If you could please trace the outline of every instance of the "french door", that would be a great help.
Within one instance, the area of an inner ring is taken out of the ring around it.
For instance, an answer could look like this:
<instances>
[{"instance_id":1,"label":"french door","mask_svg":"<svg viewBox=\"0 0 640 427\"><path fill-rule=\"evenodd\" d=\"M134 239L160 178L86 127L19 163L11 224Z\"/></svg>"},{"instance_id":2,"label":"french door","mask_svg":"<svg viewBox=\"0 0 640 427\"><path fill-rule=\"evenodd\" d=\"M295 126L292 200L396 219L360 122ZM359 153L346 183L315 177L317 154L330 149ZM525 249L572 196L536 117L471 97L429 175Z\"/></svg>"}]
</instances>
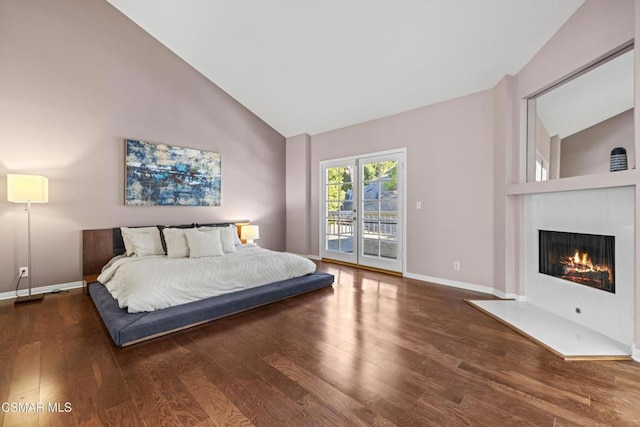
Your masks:
<instances>
[{"instance_id":1,"label":"french door","mask_svg":"<svg viewBox=\"0 0 640 427\"><path fill-rule=\"evenodd\" d=\"M366 155L361 157L328 161L322 162L322 197L321 256L324 258L397 272L403 272L403 176L404 152L394 152L376 155Z\"/></svg>"}]
</instances>

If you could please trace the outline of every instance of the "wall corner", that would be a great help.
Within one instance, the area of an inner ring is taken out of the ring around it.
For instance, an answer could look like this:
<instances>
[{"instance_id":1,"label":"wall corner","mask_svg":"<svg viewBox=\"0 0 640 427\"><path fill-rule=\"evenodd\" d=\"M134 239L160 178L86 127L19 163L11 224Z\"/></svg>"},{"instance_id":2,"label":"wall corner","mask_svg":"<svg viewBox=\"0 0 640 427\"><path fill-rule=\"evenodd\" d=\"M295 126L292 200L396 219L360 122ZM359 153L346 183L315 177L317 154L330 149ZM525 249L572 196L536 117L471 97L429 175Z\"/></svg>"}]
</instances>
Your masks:
<instances>
[{"instance_id":1,"label":"wall corner","mask_svg":"<svg viewBox=\"0 0 640 427\"><path fill-rule=\"evenodd\" d=\"M311 196L310 157L311 137L307 133L286 138L286 186L286 217L285 221L286 247L287 252L306 254L310 254L310 222Z\"/></svg>"}]
</instances>

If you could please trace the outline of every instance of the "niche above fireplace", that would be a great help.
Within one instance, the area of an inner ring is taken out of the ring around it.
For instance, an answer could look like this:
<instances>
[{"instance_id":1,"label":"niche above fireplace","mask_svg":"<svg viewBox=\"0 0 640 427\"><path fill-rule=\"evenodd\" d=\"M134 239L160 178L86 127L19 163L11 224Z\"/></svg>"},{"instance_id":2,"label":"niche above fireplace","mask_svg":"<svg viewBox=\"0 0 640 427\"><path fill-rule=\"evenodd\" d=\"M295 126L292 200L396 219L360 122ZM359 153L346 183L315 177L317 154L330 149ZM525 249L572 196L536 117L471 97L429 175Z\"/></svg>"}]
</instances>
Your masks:
<instances>
[{"instance_id":1,"label":"niche above fireplace","mask_svg":"<svg viewBox=\"0 0 640 427\"><path fill-rule=\"evenodd\" d=\"M615 294L615 240L614 236L539 230L539 272L548 275Z\"/></svg>"}]
</instances>

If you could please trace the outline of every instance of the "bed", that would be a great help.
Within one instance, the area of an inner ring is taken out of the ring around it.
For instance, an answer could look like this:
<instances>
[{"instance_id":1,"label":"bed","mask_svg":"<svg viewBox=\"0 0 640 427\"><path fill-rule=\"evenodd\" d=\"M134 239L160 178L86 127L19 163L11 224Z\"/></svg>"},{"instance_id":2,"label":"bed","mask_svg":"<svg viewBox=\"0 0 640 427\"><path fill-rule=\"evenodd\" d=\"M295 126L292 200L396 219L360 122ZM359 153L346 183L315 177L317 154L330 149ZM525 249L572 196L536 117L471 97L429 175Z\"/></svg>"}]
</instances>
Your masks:
<instances>
[{"instance_id":1,"label":"bed","mask_svg":"<svg viewBox=\"0 0 640 427\"><path fill-rule=\"evenodd\" d=\"M149 262L153 270L158 270L159 263L172 261L170 256L173 245L168 247L163 237L162 246L167 255L150 255L133 259L124 255L130 249L125 246L126 234L123 240L123 227L93 230L83 230L83 273L86 289L116 346L123 347L214 320L257 307L331 286L334 280L333 275L312 270L298 277L289 277L264 284L258 281L245 289L228 286L227 293L186 302L178 297L170 306L158 305L152 300L147 312L146 302L137 305L122 297L122 293L114 292L113 283L119 283L114 277L120 274L109 270L122 270ZM270 256L279 256L280 254L247 245L239 245L237 252L219 258L232 263L235 259L242 260L248 271L252 265L262 269L265 264L254 263L256 259L268 260ZM201 230L228 227L234 230L236 239L238 234L233 224L192 224L167 227L174 229L185 229L186 233L199 234L188 230L197 229ZM201 260L189 260L184 262L211 264L219 260L205 255ZM223 283L233 282L232 276L215 273ZM266 280L256 273L247 271L255 280ZM151 226L145 228L163 230L165 226ZM204 276L201 280L217 279L211 276ZM293 259L291 254L281 254L287 259ZM161 274L154 279L162 283ZM167 286L171 287L171 279L166 279ZM112 292L118 296L119 301L112 296ZM142 296L150 292L139 292ZM301 274L302 269L294 274Z\"/></svg>"}]
</instances>

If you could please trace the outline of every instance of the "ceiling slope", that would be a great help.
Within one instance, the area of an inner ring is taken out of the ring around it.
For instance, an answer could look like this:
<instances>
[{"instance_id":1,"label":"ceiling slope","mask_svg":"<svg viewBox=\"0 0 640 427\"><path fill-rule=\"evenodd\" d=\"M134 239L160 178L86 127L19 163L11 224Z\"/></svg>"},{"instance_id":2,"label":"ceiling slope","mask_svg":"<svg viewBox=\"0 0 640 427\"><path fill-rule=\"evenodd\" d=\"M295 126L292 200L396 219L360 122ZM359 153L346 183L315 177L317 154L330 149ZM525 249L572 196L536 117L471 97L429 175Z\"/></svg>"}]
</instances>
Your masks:
<instances>
[{"instance_id":1,"label":"ceiling slope","mask_svg":"<svg viewBox=\"0 0 640 427\"><path fill-rule=\"evenodd\" d=\"M237 1L205 0L107 0L154 37L286 137L304 133L314 134L402 112L491 88L506 74L516 74L582 4L583 0L299 0L249 0Z\"/></svg>"}]
</instances>

